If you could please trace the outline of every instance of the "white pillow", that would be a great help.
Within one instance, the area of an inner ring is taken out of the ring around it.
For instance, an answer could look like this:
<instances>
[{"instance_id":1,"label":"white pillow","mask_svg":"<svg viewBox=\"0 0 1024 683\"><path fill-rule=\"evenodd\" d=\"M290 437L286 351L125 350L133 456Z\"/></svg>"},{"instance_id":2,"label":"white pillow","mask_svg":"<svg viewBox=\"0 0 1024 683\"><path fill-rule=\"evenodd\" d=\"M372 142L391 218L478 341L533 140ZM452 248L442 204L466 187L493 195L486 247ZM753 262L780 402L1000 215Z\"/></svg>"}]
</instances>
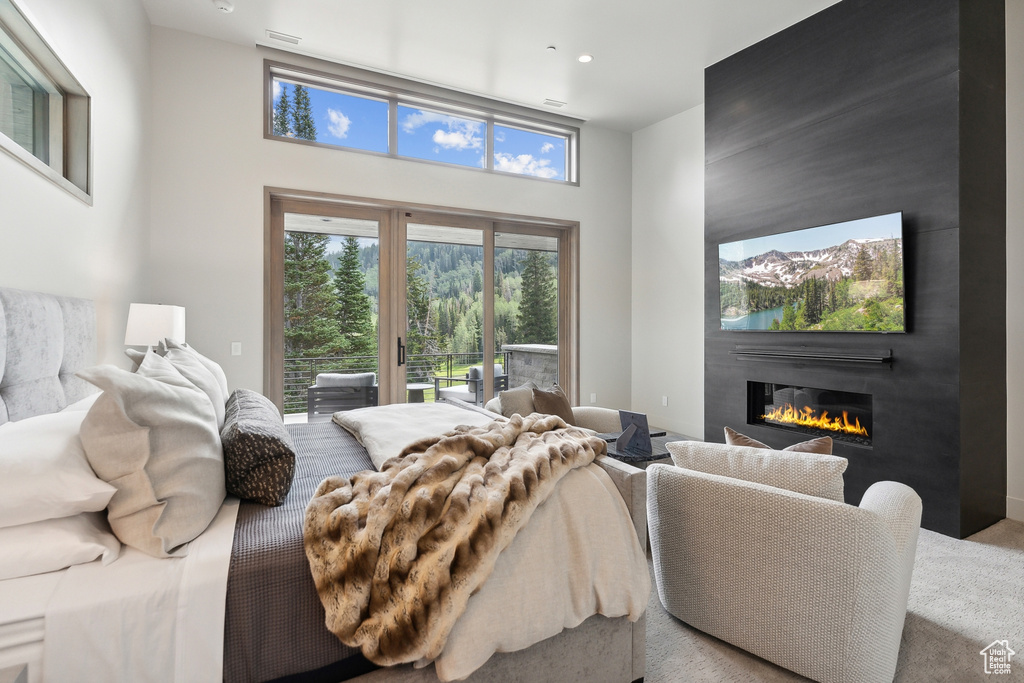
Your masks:
<instances>
[{"instance_id":1,"label":"white pillow","mask_svg":"<svg viewBox=\"0 0 1024 683\"><path fill-rule=\"evenodd\" d=\"M0 427L0 528L19 525L105 509L116 488L96 477L88 462L79 436L79 430L87 413L83 411L71 411L43 415L8 423Z\"/></svg>"},{"instance_id":2,"label":"white pillow","mask_svg":"<svg viewBox=\"0 0 1024 683\"><path fill-rule=\"evenodd\" d=\"M840 502L844 502L844 485L843 474L849 462L844 458L829 455L787 451L778 451L753 447L689 441L667 443L667 447L676 466L704 473L734 478Z\"/></svg>"},{"instance_id":3,"label":"white pillow","mask_svg":"<svg viewBox=\"0 0 1024 683\"><path fill-rule=\"evenodd\" d=\"M67 517L0 529L0 580L15 578L59 570L72 565L90 562L101 557L103 565L108 565L118 557L122 545L111 532L101 513L90 512Z\"/></svg>"},{"instance_id":4,"label":"white pillow","mask_svg":"<svg viewBox=\"0 0 1024 683\"><path fill-rule=\"evenodd\" d=\"M225 419L225 411L227 396L222 396L218 380L214 375L200 360L195 354L186 349L170 347L164 356L184 377L204 392L210 399L217 419L218 431L223 427Z\"/></svg>"},{"instance_id":5,"label":"white pillow","mask_svg":"<svg viewBox=\"0 0 1024 683\"><path fill-rule=\"evenodd\" d=\"M186 343L179 343L172 339L167 338L156 350L161 356L165 355L169 349L182 349L188 352L197 358L211 373L216 378L222 397L220 401L222 405L225 404L230 395L227 379L226 375L220 365L200 353Z\"/></svg>"},{"instance_id":6,"label":"white pillow","mask_svg":"<svg viewBox=\"0 0 1024 683\"><path fill-rule=\"evenodd\" d=\"M112 366L101 366L78 372L79 376L105 390L82 423L81 438L89 461L98 476L118 489L108 505L108 518L115 534L123 542L156 557L185 555L186 544L205 530L218 511L226 495L223 459L215 413L208 396L183 376L170 361L149 350L135 374Z\"/></svg>"}]
</instances>

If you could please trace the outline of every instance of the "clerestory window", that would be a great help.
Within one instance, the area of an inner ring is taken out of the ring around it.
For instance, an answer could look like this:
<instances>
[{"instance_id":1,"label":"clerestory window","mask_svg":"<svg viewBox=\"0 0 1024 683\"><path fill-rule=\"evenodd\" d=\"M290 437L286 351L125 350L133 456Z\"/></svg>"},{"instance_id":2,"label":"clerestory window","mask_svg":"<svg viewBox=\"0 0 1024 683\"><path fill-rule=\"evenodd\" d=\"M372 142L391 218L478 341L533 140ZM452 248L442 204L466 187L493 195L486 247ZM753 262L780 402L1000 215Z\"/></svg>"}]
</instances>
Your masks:
<instances>
[{"instance_id":1,"label":"clerestory window","mask_svg":"<svg viewBox=\"0 0 1024 683\"><path fill-rule=\"evenodd\" d=\"M578 184L579 129L556 120L524 116L521 108L490 101L491 106L481 106L477 97L460 98L461 93L449 92L447 98L415 91L412 81L396 88L393 78L382 84L313 71L267 61L266 137L305 144L321 145L541 179Z\"/></svg>"},{"instance_id":2,"label":"clerestory window","mask_svg":"<svg viewBox=\"0 0 1024 683\"><path fill-rule=\"evenodd\" d=\"M86 202L90 202L89 125L90 97L12 0L0 0L0 149Z\"/></svg>"}]
</instances>

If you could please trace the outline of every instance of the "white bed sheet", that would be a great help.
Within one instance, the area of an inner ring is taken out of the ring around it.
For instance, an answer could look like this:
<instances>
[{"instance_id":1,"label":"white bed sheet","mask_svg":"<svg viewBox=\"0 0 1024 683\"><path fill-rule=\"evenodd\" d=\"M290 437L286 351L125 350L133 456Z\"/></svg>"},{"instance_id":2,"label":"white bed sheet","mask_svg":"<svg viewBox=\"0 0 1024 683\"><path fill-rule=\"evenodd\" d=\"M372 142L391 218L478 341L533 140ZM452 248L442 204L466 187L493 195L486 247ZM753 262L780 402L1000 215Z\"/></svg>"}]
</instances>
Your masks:
<instances>
[{"instance_id":1,"label":"white bed sheet","mask_svg":"<svg viewBox=\"0 0 1024 683\"><path fill-rule=\"evenodd\" d=\"M45 612L42 663L43 681L145 681L217 682L223 678L223 638L226 585L239 499L229 497L207 530L190 544L187 557L158 559L126 546L117 561L105 567L95 562L68 568L53 593Z\"/></svg>"}]
</instances>

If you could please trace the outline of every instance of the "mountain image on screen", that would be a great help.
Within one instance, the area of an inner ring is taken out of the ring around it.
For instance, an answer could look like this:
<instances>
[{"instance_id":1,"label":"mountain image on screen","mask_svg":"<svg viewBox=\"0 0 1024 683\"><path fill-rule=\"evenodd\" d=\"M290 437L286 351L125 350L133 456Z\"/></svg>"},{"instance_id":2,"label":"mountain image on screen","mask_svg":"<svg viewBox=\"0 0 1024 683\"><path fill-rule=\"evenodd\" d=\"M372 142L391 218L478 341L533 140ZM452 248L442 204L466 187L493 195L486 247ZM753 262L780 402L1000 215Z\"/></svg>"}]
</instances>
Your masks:
<instances>
[{"instance_id":1,"label":"mountain image on screen","mask_svg":"<svg viewBox=\"0 0 1024 683\"><path fill-rule=\"evenodd\" d=\"M773 235L720 245L721 329L769 331L905 332L902 225L901 213Z\"/></svg>"}]
</instances>

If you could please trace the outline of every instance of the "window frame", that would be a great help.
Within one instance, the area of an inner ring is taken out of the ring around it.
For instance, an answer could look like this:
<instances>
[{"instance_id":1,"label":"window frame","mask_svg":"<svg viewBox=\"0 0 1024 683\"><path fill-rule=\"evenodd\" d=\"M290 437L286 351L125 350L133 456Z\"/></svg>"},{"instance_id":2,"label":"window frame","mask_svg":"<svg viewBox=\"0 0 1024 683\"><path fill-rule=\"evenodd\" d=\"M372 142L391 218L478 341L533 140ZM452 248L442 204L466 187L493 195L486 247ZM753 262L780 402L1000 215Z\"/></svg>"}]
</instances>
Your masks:
<instances>
[{"instance_id":1,"label":"window frame","mask_svg":"<svg viewBox=\"0 0 1024 683\"><path fill-rule=\"evenodd\" d=\"M335 65L337 72L264 59L264 139L279 141L437 165L573 186L580 185L580 120L553 115L548 117L527 108L460 92L342 65ZM353 96L387 101L389 105L388 133L388 152L379 152L323 142L281 136L273 134L273 85L275 78ZM441 114L481 121L485 124L485 148L486 166L473 166L398 154L398 106L424 109ZM494 169L494 124L566 139L565 179L546 178Z\"/></svg>"},{"instance_id":2,"label":"window frame","mask_svg":"<svg viewBox=\"0 0 1024 683\"><path fill-rule=\"evenodd\" d=\"M18 62L24 70L42 75L57 92L45 97L47 113L41 116L37 113L37 123L45 124L45 130L34 129L34 136L45 148L45 161L0 132L0 149L87 204L92 205L91 130L91 96L73 75L37 28L37 24L15 0L0 0L0 27L32 63L26 65Z\"/></svg>"}]
</instances>

